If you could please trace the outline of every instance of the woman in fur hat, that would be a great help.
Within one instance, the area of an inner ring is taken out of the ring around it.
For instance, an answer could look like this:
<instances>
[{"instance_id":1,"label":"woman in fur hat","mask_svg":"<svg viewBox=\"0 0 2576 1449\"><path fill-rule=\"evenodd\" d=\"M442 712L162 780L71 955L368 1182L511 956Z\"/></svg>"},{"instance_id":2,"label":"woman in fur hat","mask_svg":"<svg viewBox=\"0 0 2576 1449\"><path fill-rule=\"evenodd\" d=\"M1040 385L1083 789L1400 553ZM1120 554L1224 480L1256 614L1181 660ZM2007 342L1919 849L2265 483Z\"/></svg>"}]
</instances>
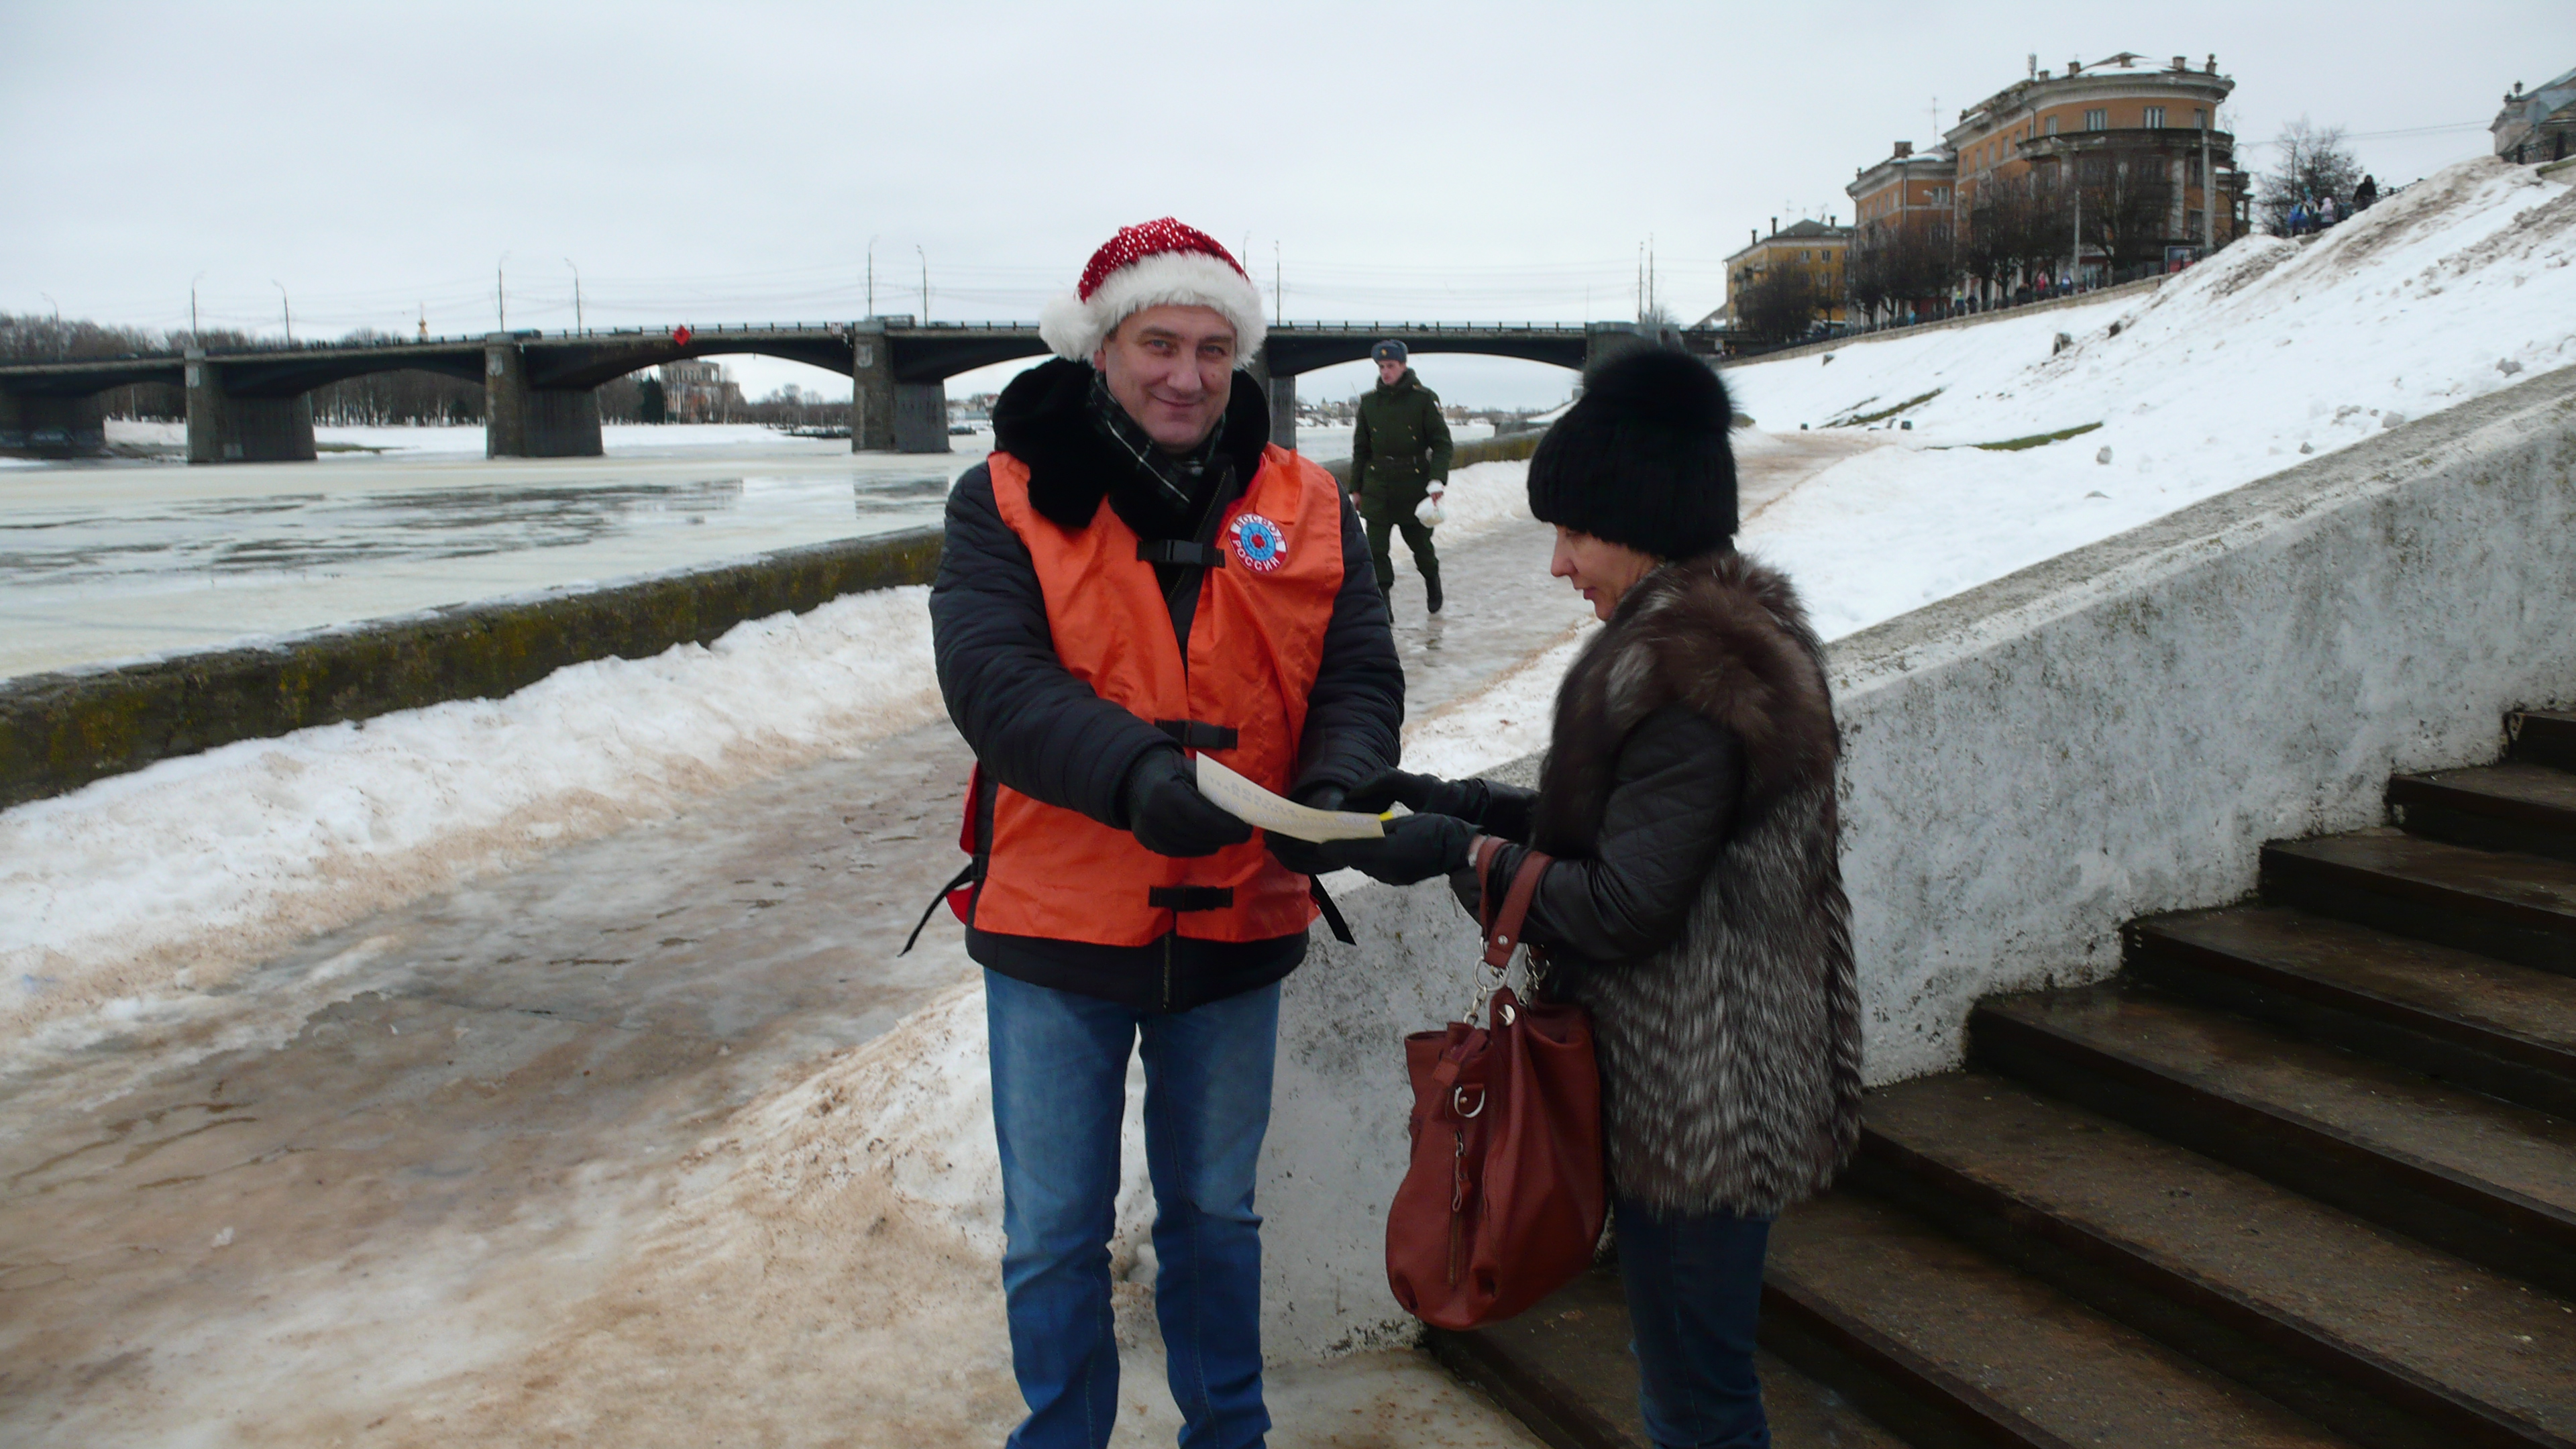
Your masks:
<instances>
[{"instance_id":1,"label":"woman in fur hat","mask_svg":"<svg viewBox=\"0 0 2576 1449\"><path fill-rule=\"evenodd\" d=\"M1503 891L1531 848L1550 855L1523 933L1544 960L1544 990L1590 1008L1599 1055L1619 1257L1640 1361L1644 1420L1659 1445L1767 1444L1752 1355L1767 1227L1784 1207L1822 1191L1853 1149L1859 1124L1860 1013L1837 850L1836 735L1821 648L1786 577L1738 553L1730 402L1713 369L1679 352L1640 348L1602 365L1532 458L1527 487L1533 514L1558 527L1552 574L1568 579L1606 623L1563 680L1539 790L1389 771L1349 793L1350 808L1411 807L1382 840L1329 847L1343 863L1398 885L1446 874L1472 913L1483 890L1470 866L1479 835L1508 841L1491 865L1492 890Z\"/></svg>"}]
</instances>

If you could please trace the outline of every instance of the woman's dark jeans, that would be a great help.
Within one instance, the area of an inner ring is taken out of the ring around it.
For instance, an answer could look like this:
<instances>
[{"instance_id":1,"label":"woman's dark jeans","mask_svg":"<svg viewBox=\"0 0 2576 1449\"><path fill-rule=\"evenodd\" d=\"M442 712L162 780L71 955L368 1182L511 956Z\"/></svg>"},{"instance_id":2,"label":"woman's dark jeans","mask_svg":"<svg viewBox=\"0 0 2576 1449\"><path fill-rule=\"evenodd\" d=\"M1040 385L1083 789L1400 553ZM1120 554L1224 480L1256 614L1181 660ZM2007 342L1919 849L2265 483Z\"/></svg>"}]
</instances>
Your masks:
<instances>
[{"instance_id":1,"label":"woman's dark jeans","mask_svg":"<svg viewBox=\"0 0 2576 1449\"><path fill-rule=\"evenodd\" d=\"M1721 1212L1703 1216L1659 1215L1624 1195L1615 1201L1617 1251L1641 1374L1643 1419L1658 1449L1768 1449L1770 1441L1753 1359L1763 1266L1770 1220Z\"/></svg>"}]
</instances>

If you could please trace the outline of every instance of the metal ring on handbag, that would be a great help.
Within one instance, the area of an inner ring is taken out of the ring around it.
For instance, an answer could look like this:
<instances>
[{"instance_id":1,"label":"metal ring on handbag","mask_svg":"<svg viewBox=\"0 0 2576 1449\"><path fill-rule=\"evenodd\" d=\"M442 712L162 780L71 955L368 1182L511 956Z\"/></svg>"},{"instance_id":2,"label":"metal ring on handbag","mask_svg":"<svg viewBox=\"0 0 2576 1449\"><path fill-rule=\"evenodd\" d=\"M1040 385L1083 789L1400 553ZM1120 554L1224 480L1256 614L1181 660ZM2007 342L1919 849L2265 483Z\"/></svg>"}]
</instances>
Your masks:
<instances>
[{"instance_id":1,"label":"metal ring on handbag","mask_svg":"<svg viewBox=\"0 0 2576 1449\"><path fill-rule=\"evenodd\" d=\"M1463 1104L1464 1087L1453 1088L1452 1103L1453 1112L1463 1120L1470 1120L1480 1115L1487 1103L1487 1093L1480 1087L1476 1105L1473 1111L1466 1110Z\"/></svg>"}]
</instances>

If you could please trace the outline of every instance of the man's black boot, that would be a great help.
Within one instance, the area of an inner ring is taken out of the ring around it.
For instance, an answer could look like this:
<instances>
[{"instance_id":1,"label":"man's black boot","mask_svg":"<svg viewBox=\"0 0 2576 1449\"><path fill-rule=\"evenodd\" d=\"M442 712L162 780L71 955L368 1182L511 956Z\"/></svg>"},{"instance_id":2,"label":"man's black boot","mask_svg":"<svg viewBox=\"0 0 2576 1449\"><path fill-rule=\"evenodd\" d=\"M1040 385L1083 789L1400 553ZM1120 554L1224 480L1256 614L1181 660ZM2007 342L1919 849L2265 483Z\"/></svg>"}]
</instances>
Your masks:
<instances>
[{"instance_id":1,"label":"man's black boot","mask_svg":"<svg viewBox=\"0 0 2576 1449\"><path fill-rule=\"evenodd\" d=\"M1438 614L1441 610L1443 602L1443 595L1439 577L1434 574L1425 576L1424 581L1427 611L1431 614Z\"/></svg>"}]
</instances>

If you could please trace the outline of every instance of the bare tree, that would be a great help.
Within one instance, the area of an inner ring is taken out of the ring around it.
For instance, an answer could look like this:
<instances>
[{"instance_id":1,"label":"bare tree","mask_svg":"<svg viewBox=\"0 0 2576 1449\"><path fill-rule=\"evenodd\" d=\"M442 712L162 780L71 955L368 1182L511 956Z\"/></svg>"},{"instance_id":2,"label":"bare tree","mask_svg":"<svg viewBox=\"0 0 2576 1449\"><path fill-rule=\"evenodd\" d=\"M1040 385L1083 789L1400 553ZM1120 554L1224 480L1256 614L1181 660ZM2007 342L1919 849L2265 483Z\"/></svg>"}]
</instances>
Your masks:
<instances>
[{"instance_id":1,"label":"bare tree","mask_svg":"<svg viewBox=\"0 0 2576 1449\"><path fill-rule=\"evenodd\" d=\"M1759 339L1787 343L1805 334L1823 303L1804 266L1774 264L1747 287L1737 313L1745 328Z\"/></svg>"},{"instance_id":2,"label":"bare tree","mask_svg":"<svg viewBox=\"0 0 2576 1449\"><path fill-rule=\"evenodd\" d=\"M2086 240L2105 253L2114 272L2160 262L2172 223L2173 187L2162 159L2151 154L2091 156L2083 159L2083 222Z\"/></svg>"},{"instance_id":3,"label":"bare tree","mask_svg":"<svg viewBox=\"0 0 2576 1449\"><path fill-rule=\"evenodd\" d=\"M2299 203L2332 195L2339 205L2348 205L2362 172L2346 141L2343 126L2316 127L2305 116L2284 125L2274 143L2278 154L2271 167L2258 177L2255 204L2260 217L2275 235L2287 234L2290 208Z\"/></svg>"}]
</instances>

